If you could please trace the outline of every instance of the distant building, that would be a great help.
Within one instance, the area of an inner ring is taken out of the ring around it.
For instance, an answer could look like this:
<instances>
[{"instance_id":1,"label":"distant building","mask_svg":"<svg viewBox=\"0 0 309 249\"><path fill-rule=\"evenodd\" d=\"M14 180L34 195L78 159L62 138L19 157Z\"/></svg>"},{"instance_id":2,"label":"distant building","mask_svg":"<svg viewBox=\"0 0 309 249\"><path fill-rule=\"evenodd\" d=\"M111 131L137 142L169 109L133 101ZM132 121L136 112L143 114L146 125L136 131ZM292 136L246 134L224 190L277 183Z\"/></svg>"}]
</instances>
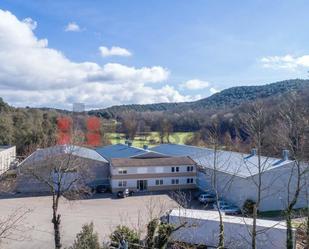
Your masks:
<instances>
[{"instance_id":1,"label":"distant building","mask_svg":"<svg viewBox=\"0 0 309 249\"><path fill-rule=\"evenodd\" d=\"M255 183L258 181L258 157L254 148L251 154L245 154L236 152L219 150L216 157L217 165L216 169L217 183L217 189L221 198L223 198L241 208L246 200L249 199L256 201L257 193L257 187ZM288 185L290 182L290 194L295 192L296 182L296 177L297 169L293 160L289 160L288 155L288 151L284 150L281 158L265 157L261 156L261 165L263 169L262 178L262 193L259 211L279 210L283 210L287 208L288 192ZM162 144L150 149L154 152L176 157L183 156L189 156L198 164L197 181L197 186L202 190L212 190L214 170L214 152L212 149L193 146L172 144ZM303 172L301 185L302 189L297 202L295 208L307 207L309 198L309 168L308 164L303 163L301 167Z\"/></svg>"},{"instance_id":2,"label":"distant building","mask_svg":"<svg viewBox=\"0 0 309 249\"><path fill-rule=\"evenodd\" d=\"M7 171L16 159L16 146L0 146L0 174L1 174Z\"/></svg>"}]
</instances>

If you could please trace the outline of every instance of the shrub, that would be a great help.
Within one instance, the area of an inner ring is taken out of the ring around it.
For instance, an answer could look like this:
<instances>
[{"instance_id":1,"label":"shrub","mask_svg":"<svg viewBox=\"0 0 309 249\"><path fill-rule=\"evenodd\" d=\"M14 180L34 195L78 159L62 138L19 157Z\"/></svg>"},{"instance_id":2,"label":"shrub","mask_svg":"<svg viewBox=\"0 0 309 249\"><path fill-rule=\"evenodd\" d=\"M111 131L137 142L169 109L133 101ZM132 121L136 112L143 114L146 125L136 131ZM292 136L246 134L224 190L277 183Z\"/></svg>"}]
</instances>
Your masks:
<instances>
[{"instance_id":1,"label":"shrub","mask_svg":"<svg viewBox=\"0 0 309 249\"><path fill-rule=\"evenodd\" d=\"M254 208L255 201L248 199L247 199L243 205L243 213L246 215L251 216L253 213L253 206Z\"/></svg>"},{"instance_id":2,"label":"shrub","mask_svg":"<svg viewBox=\"0 0 309 249\"><path fill-rule=\"evenodd\" d=\"M140 248L139 246L140 240L138 235L137 232L131 229L126 226L117 226L116 230L110 235L111 243L112 246L118 248L121 243L125 241L130 249L136 249Z\"/></svg>"},{"instance_id":3,"label":"shrub","mask_svg":"<svg viewBox=\"0 0 309 249\"><path fill-rule=\"evenodd\" d=\"M83 225L82 230L81 232L77 234L76 239L73 244L74 245L68 248L70 249L102 249L102 247L100 245L98 237L98 234L94 232L94 227L93 223L89 223L91 224L87 224Z\"/></svg>"}]
</instances>

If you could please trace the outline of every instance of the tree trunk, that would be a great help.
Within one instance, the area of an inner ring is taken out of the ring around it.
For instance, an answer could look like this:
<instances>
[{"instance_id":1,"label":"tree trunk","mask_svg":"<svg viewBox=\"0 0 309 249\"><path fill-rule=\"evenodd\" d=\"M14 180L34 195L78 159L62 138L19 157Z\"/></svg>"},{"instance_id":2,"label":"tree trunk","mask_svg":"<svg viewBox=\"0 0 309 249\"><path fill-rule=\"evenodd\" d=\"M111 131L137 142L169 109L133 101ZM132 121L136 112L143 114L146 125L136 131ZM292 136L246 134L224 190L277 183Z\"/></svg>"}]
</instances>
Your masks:
<instances>
[{"instance_id":1,"label":"tree trunk","mask_svg":"<svg viewBox=\"0 0 309 249\"><path fill-rule=\"evenodd\" d=\"M224 226L221 212L219 209L220 226L219 224L219 240L218 249L224 249Z\"/></svg>"},{"instance_id":2,"label":"tree trunk","mask_svg":"<svg viewBox=\"0 0 309 249\"><path fill-rule=\"evenodd\" d=\"M53 214L53 218L52 222L54 226L54 234L55 248L57 249L61 249L62 245L61 245L60 228L60 215L55 213Z\"/></svg>"},{"instance_id":3,"label":"tree trunk","mask_svg":"<svg viewBox=\"0 0 309 249\"><path fill-rule=\"evenodd\" d=\"M291 211L293 210L287 210L286 213L286 217L287 233L287 242L286 240L287 249L293 249L293 235L292 226Z\"/></svg>"},{"instance_id":4,"label":"tree trunk","mask_svg":"<svg viewBox=\"0 0 309 249\"><path fill-rule=\"evenodd\" d=\"M53 212L53 216L52 221L54 229L54 235L55 249L61 249L62 245L61 244L60 227L60 225L61 219L60 221L61 215L57 213L58 211L58 206L60 195L58 194L57 196L53 195L53 207L52 205Z\"/></svg>"},{"instance_id":5,"label":"tree trunk","mask_svg":"<svg viewBox=\"0 0 309 249\"><path fill-rule=\"evenodd\" d=\"M256 249L256 245L257 229L256 225L257 215L257 206L255 203L253 206L253 219L252 234L252 239L251 246L252 244L252 249Z\"/></svg>"},{"instance_id":6,"label":"tree trunk","mask_svg":"<svg viewBox=\"0 0 309 249\"><path fill-rule=\"evenodd\" d=\"M307 248L309 248L309 209L308 209L307 224L306 230L307 240L306 239L307 244Z\"/></svg>"}]
</instances>

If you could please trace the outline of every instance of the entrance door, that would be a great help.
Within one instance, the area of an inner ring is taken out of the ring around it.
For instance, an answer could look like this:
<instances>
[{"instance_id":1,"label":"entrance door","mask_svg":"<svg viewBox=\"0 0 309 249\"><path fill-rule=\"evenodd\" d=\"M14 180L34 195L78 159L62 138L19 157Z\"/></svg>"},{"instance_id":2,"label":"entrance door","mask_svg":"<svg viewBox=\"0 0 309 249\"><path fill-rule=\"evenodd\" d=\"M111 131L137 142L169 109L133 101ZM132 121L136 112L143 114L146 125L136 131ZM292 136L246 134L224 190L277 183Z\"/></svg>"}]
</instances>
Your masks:
<instances>
[{"instance_id":1,"label":"entrance door","mask_svg":"<svg viewBox=\"0 0 309 249\"><path fill-rule=\"evenodd\" d=\"M141 191L146 190L147 190L148 183L147 180L137 180L137 189Z\"/></svg>"}]
</instances>

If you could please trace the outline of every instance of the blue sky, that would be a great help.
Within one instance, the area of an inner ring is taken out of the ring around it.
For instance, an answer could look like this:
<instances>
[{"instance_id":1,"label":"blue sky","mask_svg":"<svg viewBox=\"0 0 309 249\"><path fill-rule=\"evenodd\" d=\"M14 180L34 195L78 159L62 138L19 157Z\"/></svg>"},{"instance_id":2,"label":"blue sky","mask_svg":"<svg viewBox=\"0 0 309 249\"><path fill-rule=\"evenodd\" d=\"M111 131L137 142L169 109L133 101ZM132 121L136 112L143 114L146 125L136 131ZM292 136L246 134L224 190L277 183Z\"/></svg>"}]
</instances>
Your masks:
<instances>
[{"instance_id":1,"label":"blue sky","mask_svg":"<svg viewBox=\"0 0 309 249\"><path fill-rule=\"evenodd\" d=\"M127 70L159 67L169 73L150 80L137 78L139 86L135 94L112 97L122 86L125 92L135 89L135 76L130 80L113 75L115 82L106 81L105 69L103 79L95 80L95 84L119 84L119 89L102 97L98 96L90 97L83 88L84 96L78 98L66 95L57 104L54 97L47 101L33 101L40 96L44 97L48 89L51 94L57 95L56 86L43 88L45 81L41 79L40 86L31 82L26 86L14 79L14 75L10 75L8 82L2 88L7 90L2 97L14 105L51 106L68 108L70 102L84 102L91 108L101 107L118 104L193 100L232 86L263 84L291 78L306 78L309 65L308 49L309 2L304 0L284 1L275 0L235 1L225 0L219 1L197 0L193 1L169 0L144 1L140 0L124 1L85 1L73 0L61 1L1 0L0 9L8 11L21 22L27 17L37 24L32 30L34 38L49 40L45 47L59 52L72 63L90 62L103 67L108 64L124 65ZM131 55L115 54L103 55L99 48L104 46L109 54L113 46L126 50ZM10 90L10 84L18 88L25 97L17 101ZM10 66L17 70L24 71L29 65L17 65L12 62ZM64 31L69 23L76 25L74 31ZM20 78L42 79L39 75L28 75ZM170 93L164 98L160 97L166 90ZM78 86L63 84L69 89ZM139 96L146 90L145 99ZM114 73L123 74L113 67ZM146 73L163 73L155 70ZM150 96L153 88L156 96ZM79 86L87 84L82 81ZM12 73L5 70L6 74ZM2 17L4 23L6 17Z\"/></svg>"}]
</instances>

